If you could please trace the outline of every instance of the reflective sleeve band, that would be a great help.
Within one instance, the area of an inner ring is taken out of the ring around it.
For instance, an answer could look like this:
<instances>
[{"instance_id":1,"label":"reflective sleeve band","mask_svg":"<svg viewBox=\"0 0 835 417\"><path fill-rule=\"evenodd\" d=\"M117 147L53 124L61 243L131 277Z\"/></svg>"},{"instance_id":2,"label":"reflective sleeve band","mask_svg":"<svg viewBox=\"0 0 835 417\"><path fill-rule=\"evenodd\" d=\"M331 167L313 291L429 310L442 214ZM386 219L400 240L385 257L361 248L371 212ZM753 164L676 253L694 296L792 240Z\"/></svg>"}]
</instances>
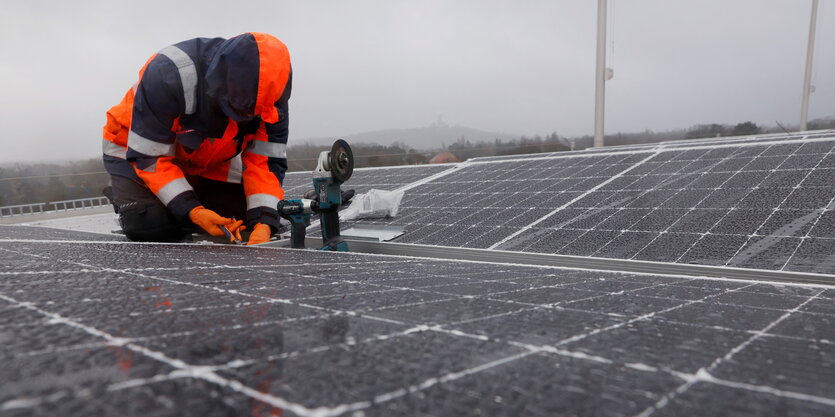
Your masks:
<instances>
[{"instance_id":1,"label":"reflective sleeve band","mask_svg":"<svg viewBox=\"0 0 835 417\"><path fill-rule=\"evenodd\" d=\"M175 156L175 148L173 143L169 144L165 144L147 139L137 134L133 131L130 131L128 138L128 147L142 154L149 156Z\"/></svg>"},{"instance_id":2,"label":"reflective sleeve band","mask_svg":"<svg viewBox=\"0 0 835 417\"><path fill-rule=\"evenodd\" d=\"M194 190L184 177L181 177L173 180L161 188L156 194L160 201L167 206L174 198L185 192Z\"/></svg>"},{"instance_id":3,"label":"reflective sleeve band","mask_svg":"<svg viewBox=\"0 0 835 417\"><path fill-rule=\"evenodd\" d=\"M243 169L242 157L240 153L230 160L230 164L227 177L227 183L242 183L242 173Z\"/></svg>"},{"instance_id":4,"label":"reflective sleeve band","mask_svg":"<svg viewBox=\"0 0 835 417\"><path fill-rule=\"evenodd\" d=\"M106 139L103 139L102 150L103 148L103 154L121 159L126 159L126 155L127 149L121 146Z\"/></svg>"},{"instance_id":5,"label":"reflective sleeve band","mask_svg":"<svg viewBox=\"0 0 835 417\"><path fill-rule=\"evenodd\" d=\"M268 207L276 210L279 199L273 195L267 194L255 194L247 196L247 210L259 207Z\"/></svg>"},{"instance_id":6,"label":"reflective sleeve band","mask_svg":"<svg viewBox=\"0 0 835 417\"><path fill-rule=\"evenodd\" d=\"M286 149L288 144L282 143L277 143L255 140L253 140L249 145L247 149L250 152L258 155L276 158L286 158L287 154Z\"/></svg>"},{"instance_id":7,"label":"reflective sleeve band","mask_svg":"<svg viewBox=\"0 0 835 417\"><path fill-rule=\"evenodd\" d=\"M180 77L183 90L185 106L185 114L189 115L195 112L196 99L195 101L197 82L197 75L196 68L193 61L187 54L177 47L173 45L163 49L159 53L167 57L177 66Z\"/></svg>"}]
</instances>

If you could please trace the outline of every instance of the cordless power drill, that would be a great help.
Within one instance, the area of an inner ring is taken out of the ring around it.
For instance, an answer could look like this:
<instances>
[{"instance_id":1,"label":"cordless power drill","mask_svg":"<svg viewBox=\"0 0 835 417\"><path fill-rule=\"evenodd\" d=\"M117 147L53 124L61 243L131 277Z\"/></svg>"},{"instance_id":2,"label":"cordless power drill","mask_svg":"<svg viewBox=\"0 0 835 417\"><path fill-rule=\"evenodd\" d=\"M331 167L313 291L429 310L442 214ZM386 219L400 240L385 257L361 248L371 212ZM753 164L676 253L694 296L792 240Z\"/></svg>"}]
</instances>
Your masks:
<instances>
[{"instance_id":1,"label":"cordless power drill","mask_svg":"<svg viewBox=\"0 0 835 417\"><path fill-rule=\"evenodd\" d=\"M320 217L320 225L323 241L323 246L320 250L341 251L348 251L348 246L340 234L338 210L353 195L353 191L342 193L341 184L348 180L352 175L354 163L353 155L350 147L346 141L339 139L333 145L330 151L325 151L320 154L316 168L313 172L313 193L307 198L280 201L277 208L280 216L290 221L291 225L291 248L305 248L306 228L310 225L312 216L317 213Z\"/></svg>"}]
</instances>

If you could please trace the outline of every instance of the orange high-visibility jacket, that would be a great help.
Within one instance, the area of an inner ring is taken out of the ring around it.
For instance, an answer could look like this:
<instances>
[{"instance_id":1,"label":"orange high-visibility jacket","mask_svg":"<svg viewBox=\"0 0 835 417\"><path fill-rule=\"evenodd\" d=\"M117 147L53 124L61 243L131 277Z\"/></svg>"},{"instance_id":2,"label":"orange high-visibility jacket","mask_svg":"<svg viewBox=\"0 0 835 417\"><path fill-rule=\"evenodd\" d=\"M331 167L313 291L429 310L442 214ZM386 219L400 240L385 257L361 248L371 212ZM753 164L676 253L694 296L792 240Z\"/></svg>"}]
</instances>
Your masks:
<instances>
[{"instance_id":1,"label":"orange high-visibility jacket","mask_svg":"<svg viewBox=\"0 0 835 417\"><path fill-rule=\"evenodd\" d=\"M200 203L184 175L196 176L232 183L243 183L247 201L247 224L263 223L278 227L277 203L285 196L281 185L287 168L286 149L289 121L288 106L292 77L289 53L285 45L273 36L261 33L246 33L229 39L215 38L197 38L166 47L153 56L141 70L138 83L126 93L122 101L107 112L107 123L104 128L103 156L107 172L143 181L179 220L187 221L189 212Z\"/></svg>"}]
</instances>

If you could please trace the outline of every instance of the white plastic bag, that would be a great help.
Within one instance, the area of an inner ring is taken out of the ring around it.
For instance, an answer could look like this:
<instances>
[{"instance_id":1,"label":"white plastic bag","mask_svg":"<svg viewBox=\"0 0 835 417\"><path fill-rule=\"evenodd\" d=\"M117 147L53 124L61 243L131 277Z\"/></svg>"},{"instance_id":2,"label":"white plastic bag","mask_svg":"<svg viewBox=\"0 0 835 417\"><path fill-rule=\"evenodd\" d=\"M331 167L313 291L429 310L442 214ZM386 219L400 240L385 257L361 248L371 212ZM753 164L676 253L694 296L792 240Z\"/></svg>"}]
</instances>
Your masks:
<instances>
[{"instance_id":1,"label":"white plastic bag","mask_svg":"<svg viewBox=\"0 0 835 417\"><path fill-rule=\"evenodd\" d=\"M339 213L340 220L344 221L356 219L369 219L393 217L397 215L400 203L404 195L404 191L388 191L375 189L371 189L367 193L355 195L350 205Z\"/></svg>"}]
</instances>

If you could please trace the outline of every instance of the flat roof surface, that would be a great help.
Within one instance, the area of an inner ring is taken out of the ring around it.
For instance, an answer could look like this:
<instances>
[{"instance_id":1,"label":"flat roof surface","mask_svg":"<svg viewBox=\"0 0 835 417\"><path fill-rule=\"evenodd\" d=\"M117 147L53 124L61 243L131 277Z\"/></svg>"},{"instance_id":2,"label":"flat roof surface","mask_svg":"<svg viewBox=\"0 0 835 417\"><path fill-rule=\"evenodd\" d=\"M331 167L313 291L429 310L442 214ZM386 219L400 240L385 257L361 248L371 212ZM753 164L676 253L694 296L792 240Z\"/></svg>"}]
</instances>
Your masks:
<instances>
[{"instance_id":1,"label":"flat roof surface","mask_svg":"<svg viewBox=\"0 0 835 417\"><path fill-rule=\"evenodd\" d=\"M296 415L300 416L485 415L706 416L835 415L835 287L618 273L587 270L357 254L216 245L131 243L101 235L24 226L0 226L0 381L0 415Z\"/></svg>"}]
</instances>

